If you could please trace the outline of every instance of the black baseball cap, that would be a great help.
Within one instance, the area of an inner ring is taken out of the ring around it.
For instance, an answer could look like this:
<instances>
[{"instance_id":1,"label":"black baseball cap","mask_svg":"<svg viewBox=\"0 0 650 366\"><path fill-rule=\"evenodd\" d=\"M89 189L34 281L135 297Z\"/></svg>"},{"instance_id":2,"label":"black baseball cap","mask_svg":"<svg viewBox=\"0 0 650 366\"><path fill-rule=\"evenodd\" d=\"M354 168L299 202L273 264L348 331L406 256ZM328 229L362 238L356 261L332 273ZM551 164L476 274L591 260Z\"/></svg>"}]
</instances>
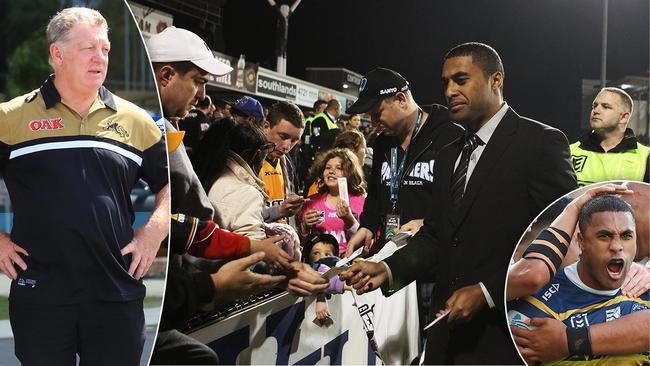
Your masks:
<instances>
[{"instance_id":1,"label":"black baseball cap","mask_svg":"<svg viewBox=\"0 0 650 366\"><path fill-rule=\"evenodd\" d=\"M403 92L409 89L409 83L403 76L396 72L387 68L377 67L365 75L361 80L359 88L359 97L357 101L346 110L346 114L357 114L364 113L371 109L378 102L383 99L394 95L398 92Z\"/></svg>"}]
</instances>

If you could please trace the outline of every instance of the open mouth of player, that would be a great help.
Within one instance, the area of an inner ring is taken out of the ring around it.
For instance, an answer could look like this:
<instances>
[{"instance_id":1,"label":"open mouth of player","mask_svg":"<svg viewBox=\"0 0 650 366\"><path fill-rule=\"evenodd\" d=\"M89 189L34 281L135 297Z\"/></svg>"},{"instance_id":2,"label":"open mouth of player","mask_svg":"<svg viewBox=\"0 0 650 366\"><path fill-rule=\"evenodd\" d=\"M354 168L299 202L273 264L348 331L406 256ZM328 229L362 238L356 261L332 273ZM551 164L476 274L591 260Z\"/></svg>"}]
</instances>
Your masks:
<instances>
[{"instance_id":1,"label":"open mouth of player","mask_svg":"<svg viewBox=\"0 0 650 366\"><path fill-rule=\"evenodd\" d=\"M609 275L612 279L618 280L622 277L622 273L624 266L624 260L622 259L613 259L608 262L607 267L607 271Z\"/></svg>"}]
</instances>

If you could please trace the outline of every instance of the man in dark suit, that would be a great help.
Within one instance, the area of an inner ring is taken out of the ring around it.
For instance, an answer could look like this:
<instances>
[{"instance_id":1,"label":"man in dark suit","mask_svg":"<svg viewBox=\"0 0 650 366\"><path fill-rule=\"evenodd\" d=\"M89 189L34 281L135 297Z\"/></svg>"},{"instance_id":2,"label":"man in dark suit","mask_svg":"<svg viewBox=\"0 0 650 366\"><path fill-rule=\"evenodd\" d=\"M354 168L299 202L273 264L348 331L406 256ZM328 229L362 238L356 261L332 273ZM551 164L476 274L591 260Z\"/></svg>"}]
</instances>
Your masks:
<instances>
[{"instance_id":1,"label":"man in dark suit","mask_svg":"<svg viewBox=\"0 0 650 366\"><path fill-rule=\"evenodd\" d=\"M425 363L485 364L490 363L501 364L522 363L508 334L503 297L507 266L518 239L538 213L557 198L578 187L571 163L568 142L564 134L558 130L519 115L504 102L502 93L504 77L503 67L497 52L488 45L477 43L465 43L454 48L445 55L442 78L451 120L464 125L468 132L455 143L449 145L440 152L435 173L431 216L425 220L425 226L409 241L408 245L383 262L377 264L366 262L357 263L340 275L361 293L381 287L385 294L389 294L415 280L436 281L432 303L434 313L448 313L447 320L438 323L428 330Z\"/></svg>"}]
</instances>

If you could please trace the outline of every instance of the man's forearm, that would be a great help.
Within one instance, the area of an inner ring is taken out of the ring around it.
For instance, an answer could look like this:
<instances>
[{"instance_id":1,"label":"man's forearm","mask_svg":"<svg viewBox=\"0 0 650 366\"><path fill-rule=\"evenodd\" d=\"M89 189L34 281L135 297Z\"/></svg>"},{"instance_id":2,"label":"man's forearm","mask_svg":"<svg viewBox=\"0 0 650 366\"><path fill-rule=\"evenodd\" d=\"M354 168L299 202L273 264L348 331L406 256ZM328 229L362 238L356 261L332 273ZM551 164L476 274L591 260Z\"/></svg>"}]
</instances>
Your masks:
<instances>
[{"instance_id":1,"label":"man's forearm","mask_svg":"<svg viewBox=\"0 0 650 366\"><path fill-rule=\"evenodd\" d=\"M546 284L551 278L546 265L541 260L522 258L510 268L507 277L507 287L506 300L510 301L515 299L533 294Z\"/></svg>"},{"instance_id":2,"label":"man's forearm","mask_svg":"<svg viewBox=\"0 0 650 366\"><path fill-rule=\"evenodd\" d=\"M157 243L159 243L167 236L169 231L170 209L170 194L169 185L165 185L156 195L155 206L149 218L143 227L145 229L153 236L157 239Z\"/></svg>"},{"instance_id":3,"label":"man's forearm","mask_svg":"<svg viewBox=\"0 0 650 366\"><path fill-rule=\"evenodd\" d=\"M274 222L282 218L282 216L280 212L280 207L276 205L276 206L265 207L263 210L263 218L266 223L269 223Z\"/></svg>"},{"instance_id":4,"label":"man's forearm","mask_svg":"<svg viewBox=\"0 0 650 366\"><path fill-rule=\"evenodd\" d=\"M593 325L590 328L590 337L592 345L592 353L595 355L618 354L625 354L645 352L650 351L650 310L644 310L635 312L612 321Z\"/></svg>"}]
</instances>

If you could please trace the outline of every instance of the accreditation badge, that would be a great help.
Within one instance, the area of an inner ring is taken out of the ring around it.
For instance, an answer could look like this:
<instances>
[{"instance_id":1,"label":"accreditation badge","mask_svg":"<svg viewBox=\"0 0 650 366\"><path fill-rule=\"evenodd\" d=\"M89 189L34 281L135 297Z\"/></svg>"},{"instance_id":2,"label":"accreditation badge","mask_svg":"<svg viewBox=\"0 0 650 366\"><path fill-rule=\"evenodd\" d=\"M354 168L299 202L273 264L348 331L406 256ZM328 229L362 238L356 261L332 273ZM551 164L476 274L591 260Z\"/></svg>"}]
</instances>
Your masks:
<instances>
[{"instance_id":1,"label":"accreditation badge","mask_svg":"<svg viewBox=\"0 0 650 366\"><path fill-rule=\"evenodd\" d=\"M398 231L400 227L400 216L396 214L388 214L386 215L385 228L385 234L384 236L386 241L390 240L391 237L395 235Z\"/></svg>"}]
</instances>

